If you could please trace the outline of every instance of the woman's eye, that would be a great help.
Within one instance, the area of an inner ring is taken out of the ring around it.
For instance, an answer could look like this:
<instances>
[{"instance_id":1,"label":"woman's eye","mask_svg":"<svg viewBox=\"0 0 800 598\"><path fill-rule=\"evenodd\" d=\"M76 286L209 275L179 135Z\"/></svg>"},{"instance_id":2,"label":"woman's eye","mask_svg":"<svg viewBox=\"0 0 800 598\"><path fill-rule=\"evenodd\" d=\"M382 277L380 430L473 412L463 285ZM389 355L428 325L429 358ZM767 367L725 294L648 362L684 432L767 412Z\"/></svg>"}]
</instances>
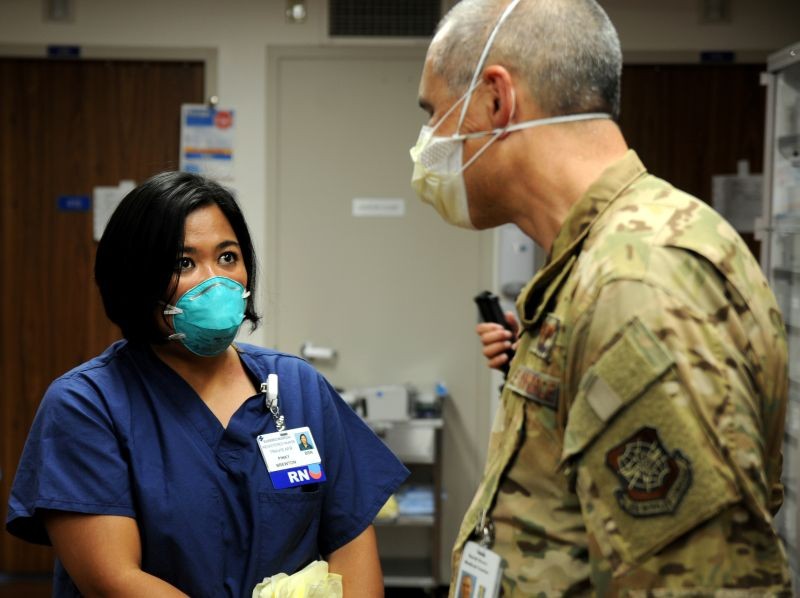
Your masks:
<instances>
[{"instance_id":1,"label":"woman's eye","mask_svg":"<svg viewBox=\"0 0 800 598\"><path fill-rule=\"evenodd\" d=\"M186 270L190 268L194 265L193 261L189 258L185 256L177 259L175 269L179 271Z\"/></svg>"},{"instance_id":2,"label":"woman's eye","mask_svg":"<svg viewBox=\"0 0 800 598\"><path fill-rule=\"evenodd\" d=\"M219 259L220 263L225 264L234 264L237 260L237 255L232 252L226 252L221 255Z\"/></svg>"}]
</instances>

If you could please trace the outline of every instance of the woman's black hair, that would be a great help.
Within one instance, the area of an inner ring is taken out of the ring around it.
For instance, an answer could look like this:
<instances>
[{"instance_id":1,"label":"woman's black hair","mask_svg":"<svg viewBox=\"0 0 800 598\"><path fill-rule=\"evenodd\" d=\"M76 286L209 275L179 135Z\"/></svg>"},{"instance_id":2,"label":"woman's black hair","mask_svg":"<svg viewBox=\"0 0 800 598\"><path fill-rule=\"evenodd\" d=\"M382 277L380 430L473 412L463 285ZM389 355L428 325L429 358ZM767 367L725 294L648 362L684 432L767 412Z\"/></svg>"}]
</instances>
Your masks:
<instances>
[{"instance_id":1,"label":"woman's black hair","mask_svg":"<svg viewBox=\"0 0 800 598\"><path fill-rule=\"evenodd\" d=\"M108 318L121 328L123 336L131 342L160 343L165 341L163 332L159 330L155 316L162 305L174 292L177 283L174 279L176 262L182 254L185 234L184 227L187 216L200 207L216 204L230 223L239 244L248 278L247 289L250 293L246 302L245 317L256 329L260 316L255 312L254 295L256 276L256 261L252 241L242 213L232 194L222 186L201 176L184 172L165 172L152 177L127 194L112 215L97 248L95 267L95 277Z\"/></svg>"}]
</instances>

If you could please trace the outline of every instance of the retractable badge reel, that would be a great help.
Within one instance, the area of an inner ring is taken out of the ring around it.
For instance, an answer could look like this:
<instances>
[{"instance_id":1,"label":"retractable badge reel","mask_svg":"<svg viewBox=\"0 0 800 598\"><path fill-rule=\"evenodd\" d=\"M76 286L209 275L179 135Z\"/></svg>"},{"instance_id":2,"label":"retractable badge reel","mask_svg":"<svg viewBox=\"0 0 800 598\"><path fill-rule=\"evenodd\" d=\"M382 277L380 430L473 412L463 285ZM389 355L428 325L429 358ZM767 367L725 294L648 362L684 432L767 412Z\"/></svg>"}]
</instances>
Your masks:
<instances>
[{"instance_id":1,"label":"retractable badge reel","mask_svg":"<svg viewBox=\"0 0 800 598\"><path fill-rule=\"evenodd\" d=\"M503 566L503 559L491 549L494 539L494 530L493 523L488 518L485 509L476 527L476 540L470 540L465 544L458 572L456 591L456 596L483 596L487 598L497 598L500 592Z\"/></svg>"},{"instance_id":2,"label":"retractable badge reel","mask_svg":"<svg viewBox=\"0 0 800 598\"><path fill-rule=\"evenodd\" d=\"M326 478L312 433L308 427L286 429L284 415L280 413L278 386L278 376L270 373L266 383L261 384L261 391L265 397L265 406L271 414L277 431L272 433L258 435L257 440L260 451L275 489L281 489L324 482Z\"/></svg>"}]
</instances>

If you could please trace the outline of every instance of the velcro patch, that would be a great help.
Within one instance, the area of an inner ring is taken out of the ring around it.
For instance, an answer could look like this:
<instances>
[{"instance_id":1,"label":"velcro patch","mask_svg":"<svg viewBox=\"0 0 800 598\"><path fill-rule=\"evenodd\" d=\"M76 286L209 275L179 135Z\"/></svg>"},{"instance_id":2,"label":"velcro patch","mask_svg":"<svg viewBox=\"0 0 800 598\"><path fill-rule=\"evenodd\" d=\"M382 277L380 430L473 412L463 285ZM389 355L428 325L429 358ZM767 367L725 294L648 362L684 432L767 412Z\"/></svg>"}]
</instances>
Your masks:
<instances>
[{"instance_id":1,"label":"velcro patch","mask_svg":"<svg viewBox=\"0 0 800 598\"><path fill-rule=\"evenodd\" d=\"M635 316L623 328L619 337L586 372L581 380L575 400L570 409L564 440L562 462L583 450L608 427L610 421L625 407L641 396L667 372L674 362L664 346Z\"/></svg>"},{"instance_id":2,"label":"velcro patch","mask_svg":"<svg viewBox=\"0 0 800 598\"><path fill-rule=\"evenodd\" d=\"M614 492L620 508L634 517L649 517L674 513L692 483L691 463L677 450L669 453L662 443L656 429L649 427L643 427L621 443L609 450L606 456L606 464L617 476L623 485Z\"/></svg>"},{"instance_id":3,"label":"velcro patch","mask_svg":"<svg viewBox=\"0 0 800 598\"><path fill-rule=\"evenodd\" d=\"M560 385L559 379L531 369L524 366L519 366L513 370L506 384L513 391L537 403L553 409L557 409Z\"/></svg>"},{"instance_id":4,"label":"velcro patch","mask_svg":"<svg viewBox=\"0 0 800 598\"><path fill-rule=\"evenodd\" d=\"M590 370L587 374L587 379L585 384L586 390L586 399L589 404L597 416L604 421L608 420L619 410L623 403L619 396L608 384L602 377L596 375L596 373Z\"/></svg>"}]
</instances>

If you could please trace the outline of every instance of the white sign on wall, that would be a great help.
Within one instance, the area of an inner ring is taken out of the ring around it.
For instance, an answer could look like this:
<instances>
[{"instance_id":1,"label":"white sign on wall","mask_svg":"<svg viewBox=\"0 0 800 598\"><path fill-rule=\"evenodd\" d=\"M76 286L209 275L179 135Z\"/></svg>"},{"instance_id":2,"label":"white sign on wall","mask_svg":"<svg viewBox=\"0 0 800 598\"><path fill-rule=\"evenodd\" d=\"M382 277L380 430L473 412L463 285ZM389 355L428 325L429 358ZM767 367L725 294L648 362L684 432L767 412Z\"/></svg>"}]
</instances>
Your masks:
<instances>
[{"instance_id":1,"label":"white sign on wall","mask_svg":"<svg viewBox=\"0 0 800 598\"><path fill-rule=\"evenodd\" d=\"M135 181L123 180L116 186L99 186L94 188L93 193L93 237L95 241L99 241L111 216L119 204L126 195L135 188Z\"/></svg>"},{"instance_id":2,"label":"white sign on wall","mask_svg":"<svg viewBox=\"0 0 800 598\"><path fill-rule=\"evenodd\" d=\"M401 198L354 198L352 201L352 217L401 217L405 216L405 200Z\"/></svg>"},{"instance_id":3,"label":"white sign on wall","mask_svg":"<svg viewBox=\"0 0 800 598\"><path fill-rule=\"evenodd\" d=\"M221 109L215 106L196 104L184 104L181 108L181 129L180 170L206 176L221 182L232 183L234 179L233 160L234 127L234 111L230 109Z\"/></svg>"}]
</instances>

